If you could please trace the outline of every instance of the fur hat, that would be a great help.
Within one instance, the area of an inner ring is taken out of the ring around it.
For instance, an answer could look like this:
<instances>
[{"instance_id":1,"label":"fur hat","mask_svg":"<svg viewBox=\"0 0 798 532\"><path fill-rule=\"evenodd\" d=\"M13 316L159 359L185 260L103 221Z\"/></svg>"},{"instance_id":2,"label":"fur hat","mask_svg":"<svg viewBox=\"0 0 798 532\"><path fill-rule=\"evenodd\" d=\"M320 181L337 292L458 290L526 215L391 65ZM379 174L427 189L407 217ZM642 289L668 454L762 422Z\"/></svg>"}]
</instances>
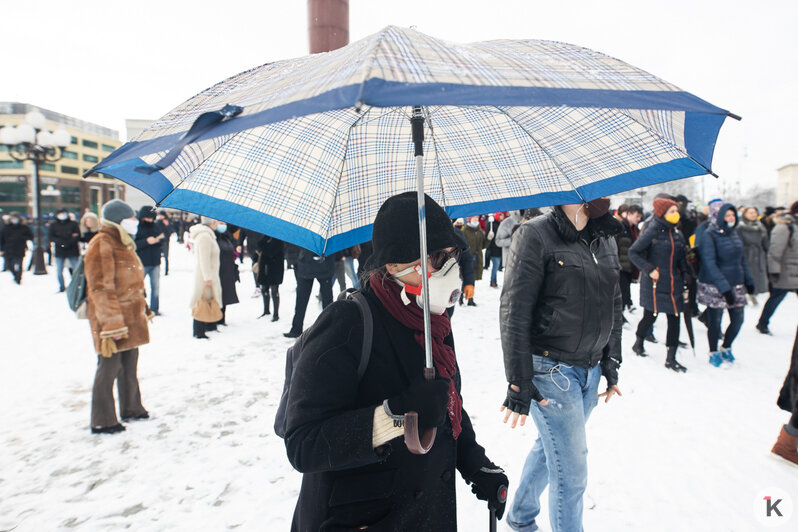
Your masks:
<instances>
[{"instance_id":1,"label":"fur hat","mask_svg":"<svg viewBox=\"0 0 798 532\"><path fill-rule=\"evenodd\" d=\"M119 224L124 219L135 216L135 213L132 207L124 201L118 199L114 199L105 204L102 209L102 218L111 222Z\"/></svg>"},{"instance_id":2,"label":"fur hat","mask_svg":"<svg viewBox=\"0 0 798 532\"><path fill-rule=\"evenodd\" d=\"M670 199L662 198L658 198L653 200L653 208L654 212L657 217L662 218L669 209L673 206L677 206L676 202Z\"/></svg>"},{"instance_id":3,"label":"fur hat","mask_svg":"<svg viewBox=\"0 0 798 532\"><path fill-rule=\"evenodd\" d=\"M373 223L372 236L373 253L369 259L367 268L371 269L390 263L409 263L419 259L420 255L417 196L416 192L406 192L387 199L380 208ZM427 249L427 253L450 247L459 247L460 243L456 235L450 219L445 210L425 193Z\"/></svg>"}]
</instances>

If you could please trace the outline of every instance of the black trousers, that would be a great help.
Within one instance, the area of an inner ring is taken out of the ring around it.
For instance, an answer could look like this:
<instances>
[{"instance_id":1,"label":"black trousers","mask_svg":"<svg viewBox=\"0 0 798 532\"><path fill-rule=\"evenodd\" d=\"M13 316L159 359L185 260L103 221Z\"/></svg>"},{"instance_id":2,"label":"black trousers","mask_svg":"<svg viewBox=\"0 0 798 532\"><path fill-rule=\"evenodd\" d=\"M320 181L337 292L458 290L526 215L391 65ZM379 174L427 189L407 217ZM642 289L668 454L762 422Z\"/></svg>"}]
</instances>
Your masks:
<instances>
[{"instance_id":1,"label":"black trousers","mask_svg":"<svg viewBox=\"0 0 798 532\"><path fill-rule=\"evenodd\" d=\"M679 315L664 314L667 316L667 331L666 346L671 347L678 347L680 331L680 324ZM636 332L637 336L641 338L647 336L651 328L655 322L658 316L651 311L645 310L643 317L639 323Z\"/></svg>"},{"instance_id":2,"label":"black trousers","mask_svg":"<svg viewBox=\"0 0 798 532\"><path fill-rule=\"evenodd\" d=\"M295 313L292 323L292 330L297 331L302 331L305 316L313 285L314 278L308 279L297 277ZM332 278L317 279L320 285L320 291L322 302L323 309L332 302Z\"/></svg>"},{"instance_id":3,"label":"black trousers","mask_svg":"<svg viewBox=\"0 0 798 532\"><path fill-rule=\"evenodd\" d=\"M620 272L619 282L622 298L623 309L633 306L631 295L630 286L632 282L632 278L631 273L623 271Z\"/></svg>"}]
</instances>

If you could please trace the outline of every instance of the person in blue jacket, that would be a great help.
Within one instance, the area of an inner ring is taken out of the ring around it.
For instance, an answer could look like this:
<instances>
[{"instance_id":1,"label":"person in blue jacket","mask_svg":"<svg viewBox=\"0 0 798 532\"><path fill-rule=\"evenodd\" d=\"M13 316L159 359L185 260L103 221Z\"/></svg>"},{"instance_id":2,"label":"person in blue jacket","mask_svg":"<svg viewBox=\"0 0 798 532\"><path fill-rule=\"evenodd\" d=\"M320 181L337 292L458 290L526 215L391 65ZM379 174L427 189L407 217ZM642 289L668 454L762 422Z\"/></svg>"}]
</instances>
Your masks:
<instances>
[{"instance_id":1,"label":"person in blue jacket","mask_svg":"<svg viewBox=\"0 0 798 532\"><path fill-rule=\"evenodd\" d=\"M683 292L691 271L686 259L684 238L676 229L680 216L677 202L666 198L657 198L652 202L655 216L642 234L629 249L628 254L630 261L641 271L640 290L640 304L644 309L644 314L638 325L633 350L638 356L647 356L644 349L644 341L660 312L666 314L668 326L666 343L667 349L666 368L679 372L686 372L686 368L676 360L680 329L679 315L683 310Z\"/></svg>"},{"instance_id":2,"label":"person in blue jacket","mask_svg":"<svg viewBox=\"0 0 798 532\"><path fill-rule=\"evenodd\" d=\"M710 352L709 363L718 368L724 361L733 363L732 344L742 325L744 318L745 294L754 292L754 281L747 266L742 241L735 231L738 221L736 209L732 204L717 202L711 202L707 229L696 238L701 262L698 281L698 301L707 306L708 343ZM721 320L724 308L728 310L730 323L724 334L722 348L718 349Z\"/></svg>"}]
</instances>

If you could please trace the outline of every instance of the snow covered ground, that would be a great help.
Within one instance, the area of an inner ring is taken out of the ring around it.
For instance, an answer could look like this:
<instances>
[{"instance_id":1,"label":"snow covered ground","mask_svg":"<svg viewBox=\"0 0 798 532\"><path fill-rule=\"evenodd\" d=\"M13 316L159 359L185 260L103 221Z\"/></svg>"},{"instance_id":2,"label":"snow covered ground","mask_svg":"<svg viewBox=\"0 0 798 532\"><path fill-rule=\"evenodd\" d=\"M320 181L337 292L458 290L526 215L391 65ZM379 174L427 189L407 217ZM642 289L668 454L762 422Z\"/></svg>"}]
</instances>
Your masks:
<instances>
[{"instance_id":1,"label":"snow covered ground","mask_svg":"<svg viewBox=\"0 0 798 532\"><path fill-rule=\"evenodd\" d=\"M273 417L282 387L285 350L292 342L281 335L289 329L294 303L294 280L290 270L282 287L282 318L276 323L259 319L261 299L251 299L254 281L244 265L238 292L242 303L228 308L228 325L208 341L192 339L188 303L192 278L190 253L174 243L170 275L161 279L161 313L151 326L151 343L140 350L139 373L144 404L153 416L148 421L128 423L125 433L110 436L89 434L91 390L96 361L87 322L74 319L63 294L57 294L54 273L39 277L26 273L19 288L5 272L0 283L0 530L35 531L72 528L95 530L130 528L137 530L288 530L301 478L286 460L283 443L272 431ZM787 369L798 318L798 298L790 294L772 320L773 337L762 336L753 329L758 310L748 307L744 327L735 345L735 367L716 369L707 364L705 328L696 321L697 357L682 349L678 357L690 370L681 376L664 369L665 346L647 344L652 356L644 360L631 354L632 332L626 328L620 386L624 395L596 408L588 425L590 474L588 490L596 508L585 511L585 529L603 531L760 530L757 512L764 513L763 490L778 488L798 503L798 470L771 458L769 451L788 416L774 404ZM498 309L499 291L489 288L486 279L476 284L477 307L457 307L453 321L463 379L465 404L489 456L509 472L511 494L536 433L533 422L513 431L502 424L498 410L506 387L499 338ZM487 529L488 511L461 481L458 502L459 528L466 531ZM321 308L313 298L305 322L308 327ZM665 339L665 319L657 322L656 337ZM545 503L540 528L550 529ZM782 529L798 530L795 516Z\"/></svg>"}]
</instances>

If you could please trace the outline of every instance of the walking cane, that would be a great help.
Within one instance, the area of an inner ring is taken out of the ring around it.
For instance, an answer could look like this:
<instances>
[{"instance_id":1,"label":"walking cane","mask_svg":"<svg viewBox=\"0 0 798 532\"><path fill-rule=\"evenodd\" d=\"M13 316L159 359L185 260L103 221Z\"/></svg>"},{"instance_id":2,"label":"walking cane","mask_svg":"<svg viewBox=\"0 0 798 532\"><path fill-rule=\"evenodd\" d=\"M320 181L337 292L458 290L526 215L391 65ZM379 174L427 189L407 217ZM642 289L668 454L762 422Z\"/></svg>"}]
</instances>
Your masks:
<instances>
[{"instance_id":1,"label":"walking cane","mask_svg":"<svg viewBox=\"0 0 798 532\"><path fill-rule=\"evenodd\" d=\"M489 523L489 528L490 532L496 532L497 528L496 510L491 508L490 510ZM505 503L507 496L507 485L501 485L498 489L497 494L499 503Z\"/></svg>"}]
</instances>

